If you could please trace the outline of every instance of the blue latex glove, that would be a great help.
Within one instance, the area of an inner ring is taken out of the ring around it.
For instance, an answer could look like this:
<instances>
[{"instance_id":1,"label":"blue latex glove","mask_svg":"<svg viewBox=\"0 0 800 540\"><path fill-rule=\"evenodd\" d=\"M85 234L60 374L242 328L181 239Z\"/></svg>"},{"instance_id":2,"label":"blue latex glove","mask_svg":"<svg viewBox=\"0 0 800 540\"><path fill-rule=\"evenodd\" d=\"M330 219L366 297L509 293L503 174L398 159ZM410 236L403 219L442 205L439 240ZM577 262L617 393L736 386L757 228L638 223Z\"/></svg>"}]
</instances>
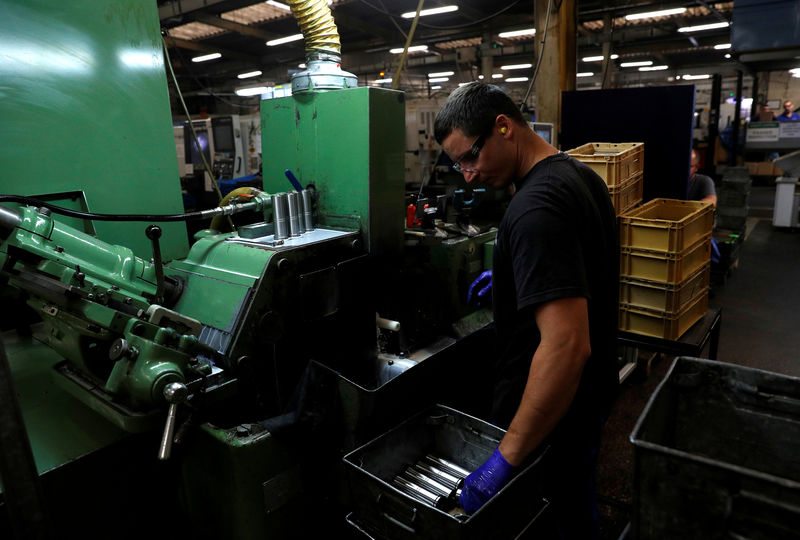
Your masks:
<instances>
[{"instance_id":1,"label":"blue latex glove","mask_svg":"<svg viewBox=\"0 0 800 540\"><path fill-rule=\"evenodd\" d=\"M513 466L507 462L497 448L490 458L480 467L466 477L464 483L459 501L460 506L469 514L473 514L508 483L517 471L517 467Z\"/></svg>"},{"instance_id":2,"label":"blue latex glove","mask_svg":"<svg viewBox=\"0 0 800 540\"><path fill-rule=\"evenodd\" d=\"M474 301L479 306L483 305L486 301L491 299L493 276L492 270L488 270L480 274L480 275L469 287L467 299L467 303L470 304Z\"/></svg>"},{"instance_id":3,"label":"blue latex glove","mask_svg":"<svg viewBox=\"0 0 800 540\"><path fill-rule=\"evenodd\" d=\"M711 262L718 263L720 262L720 257L721 255L716 241L712 236L711 243L711 257L710 255Z\"/></svg>"}]
</instances>

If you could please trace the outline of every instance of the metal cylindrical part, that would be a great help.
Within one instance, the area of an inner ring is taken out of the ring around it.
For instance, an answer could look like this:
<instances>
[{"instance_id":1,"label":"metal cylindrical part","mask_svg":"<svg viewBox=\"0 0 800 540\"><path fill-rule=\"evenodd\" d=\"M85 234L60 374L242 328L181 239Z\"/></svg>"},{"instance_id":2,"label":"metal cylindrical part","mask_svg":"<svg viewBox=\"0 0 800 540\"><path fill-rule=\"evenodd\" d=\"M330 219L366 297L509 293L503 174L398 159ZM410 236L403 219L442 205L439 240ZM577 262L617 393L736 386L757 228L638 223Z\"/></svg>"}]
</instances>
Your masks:
<instances>
[{"instance_id":1,"label":"metal cylindrical part","mask_svg":"<svg viewBox=\"0 0 800 540\"><path fill-rule=\"evenodd\" d=\"M304 223L306 231L310 231L314 230L313 219L313 203L312 199L311 192L307 190L300 191L303 204L303 215Z\"/></svg>"},{"instance_id":2,"label":"metal cylindrical part","mask_svg":"<svg viewBox=\"0 0 800 540\"><path fill-rule=\"evenodd\" d=\"M461 478L464 478L470 474L470 472L455 464L447 460L429 454L424 457L435 465L445 468L445 470L449 470L452 474Z\"/></svg>"},{"instance_id":3,"label":"metal cylindrical part","mask_svg":"<svg viewBox=\"0 0 800 540\"><path fill-rule=\"evenodd\" d=\"M410 480L431 492L443 496L448 497L452 494L454 490L438 482L434 479L421 473L410 467L404 472Z\"/></svg>"},{"instance_id":4,"label":"metal cylindrical part","mask_svg":"<svg viewBox=\"0 0 800 540\"><path fill-rule=\"evenodd\" d=\"M287 194L288 200L288 211L289 233L290 236L295 237L300 236L299 224L298 199L299 196L297 192L290 192Z\"/></svg>"},{"instance_id":5,"label":"metal cylindrical part","mask_svg":"<svg viewBox=\"0 0 800 540\"><path fill-rule=\"evenodd\" d=\"M302 234L306 232L304 216L305 211L304 210L304 203L301 192L297 192L298 221L298 225L299 231Z\"/></svg>"},{"instance_id":6,"label":"metal cylindrical part","mask_svg":"<svg viewBox=\"0 0 800 540\"><path fill-rule=\"evenodd\" d=\"M455 489L459 484L461 479L440 468L438 468L432 465L422 463L418 463L415 467L416 469L425 475L435 479L435 480L451 489Z\"/></svg>"},{"instance_id":7,"label":"metal cylindrical part","mask_svg":"<svg viewBox=\"0 0 800 540\"><path fill-rule=\"evenodd\" d=\"M393 481L398 488L421 501L432 506L436 507L441 504L443 498L414 483L407 480L401 477L396 477Z\"/></svg>"},{"instance_id":8,"label":"metal cylindrical part","mask_svg":"<svg viewBox=\"0 0 800 540\"><path fill-rule=\"evenodd\" d=\"M274 225L274 240L282 240L288 238L289 234L288 215L288 204L287 195L284 193L279 193L272 196L273 217Z\"/></svg>"},{"instance_id":9,"label":"metal cylindrical part","mask_svg":"<svg viewBox=\"0 0 800 540\"><path fill-rule=\"evenodd\" d=\"M16 211L0 206L0 229L8 229L10 230L16 227L21 223L21 219L20 215Z\"/></svg>"}]
</instances>

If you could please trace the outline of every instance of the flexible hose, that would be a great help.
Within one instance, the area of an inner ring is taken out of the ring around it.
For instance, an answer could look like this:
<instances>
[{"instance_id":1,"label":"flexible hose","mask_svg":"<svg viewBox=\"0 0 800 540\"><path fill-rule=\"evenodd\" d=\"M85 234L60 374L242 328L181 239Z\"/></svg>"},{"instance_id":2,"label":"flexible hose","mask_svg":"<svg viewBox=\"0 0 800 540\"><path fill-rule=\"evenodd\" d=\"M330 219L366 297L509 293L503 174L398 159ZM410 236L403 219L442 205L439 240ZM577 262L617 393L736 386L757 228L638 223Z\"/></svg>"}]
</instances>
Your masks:
<instances>
[{"instance_id":1,"label":"flexible hose","mask_svg":"<svg viewBox=\"0 0 800 540\"><path fill-rule=\"evenodd\" d=\"M316 51L333 54L340 56L341 47L338 30L330 10L325 0L289 0L288 3L299 25L305 40L305 48L307 56Z\"/></svg>"}]
</instances>

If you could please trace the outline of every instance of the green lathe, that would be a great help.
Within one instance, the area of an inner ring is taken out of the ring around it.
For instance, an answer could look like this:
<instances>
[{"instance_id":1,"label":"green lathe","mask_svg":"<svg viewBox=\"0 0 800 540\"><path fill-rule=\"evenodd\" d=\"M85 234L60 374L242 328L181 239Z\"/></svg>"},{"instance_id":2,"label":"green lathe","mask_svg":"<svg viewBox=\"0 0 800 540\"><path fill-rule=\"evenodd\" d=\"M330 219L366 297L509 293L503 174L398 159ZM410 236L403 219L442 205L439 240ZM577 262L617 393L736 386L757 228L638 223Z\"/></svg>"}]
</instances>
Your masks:
<instances>
[{"instance_id":1,"label":"green lathe","mask_svg":"<svg viewBox=\"0 0 800 540\"><path fill-rule=\"evenodd\" d=\"M355 87L353 76L340 70L335 52L320 49L309 53L309 70L297 75L295 96L262 102L263 188L233 197L229 204L192 216L183 215L155 5L145 0L113 0L97 7L42 0L6 3L0 29L0 74L4 81L0 131L0 296L6 313L34 313L39 322L2 334L14 385L5 389L3 406L21 409L21 420L2 416L3 430L17 428L29 440L38 486L25 475L25 440L2 440L4 497L0 534L25 528L58 530L65 537L160 537L170 535L236 539L304 537L342 527L348 503L341 471L341 455L443 396L460 357L461 338L491 321L486 311L463 306L467 285L492 262L486 256L495 231L445 237L404 231L404 95L399 91ZM188 248L185 229L175 222L237 214L257 217L233 232L203 231ZM289 168L304 189L293 190L283 173ZM34 143L29 130L45 125L49 128ZM25 64L34 58L41 64L32 76ZM42 501L38 509L8 497ZM99 102L103 114L88 111Z\"/></svg>"}]
</instances>

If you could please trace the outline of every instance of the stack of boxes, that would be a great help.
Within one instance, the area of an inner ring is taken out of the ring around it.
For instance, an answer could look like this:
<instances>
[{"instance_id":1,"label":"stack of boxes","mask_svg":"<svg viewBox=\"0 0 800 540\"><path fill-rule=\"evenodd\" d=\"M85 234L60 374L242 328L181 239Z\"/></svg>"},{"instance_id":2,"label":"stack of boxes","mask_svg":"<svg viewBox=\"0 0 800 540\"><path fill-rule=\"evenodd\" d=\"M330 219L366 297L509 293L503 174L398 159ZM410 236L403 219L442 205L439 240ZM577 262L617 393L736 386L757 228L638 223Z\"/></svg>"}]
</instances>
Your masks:
<instances>
[{"instance_id":1,"label":"stack of boxes","mask_svg":"<svg viewBox=\"0 0 800 540\"><path fill-rule=\"evenodd\" d=\"M619 217L621 258L620 269L620 296L619 329L662 339L676 340L696 322L704 316L708 308L708 291L710 275L710 256L713 221L713 206L709 203L668 199L655 199Z\"/></svg>"},{"instance_id":2,"label":"stack of boxes","mask_svg":"<svg viewBox=\"0 0 800 540\"><path fill-rule=\"evenodd\" d=\"M720 188L717 194L717 228L740 234L744 232L749 209L748 200L752 183L750 175L746 167L727 167L724 172Z\"/></svg>"},{"instance_id":3,"label":"stack of boxes","mask_svg":"<svg viewBox=\"0 0 800 540\"><path fill-rule=\"evenodd\" d=\"M618 216L634 207L642 201L643 193L643 167L644 143L588 143L568 151L566 153L590 167L606 182L613 205Z\"/></svg>"}]
</instances>

